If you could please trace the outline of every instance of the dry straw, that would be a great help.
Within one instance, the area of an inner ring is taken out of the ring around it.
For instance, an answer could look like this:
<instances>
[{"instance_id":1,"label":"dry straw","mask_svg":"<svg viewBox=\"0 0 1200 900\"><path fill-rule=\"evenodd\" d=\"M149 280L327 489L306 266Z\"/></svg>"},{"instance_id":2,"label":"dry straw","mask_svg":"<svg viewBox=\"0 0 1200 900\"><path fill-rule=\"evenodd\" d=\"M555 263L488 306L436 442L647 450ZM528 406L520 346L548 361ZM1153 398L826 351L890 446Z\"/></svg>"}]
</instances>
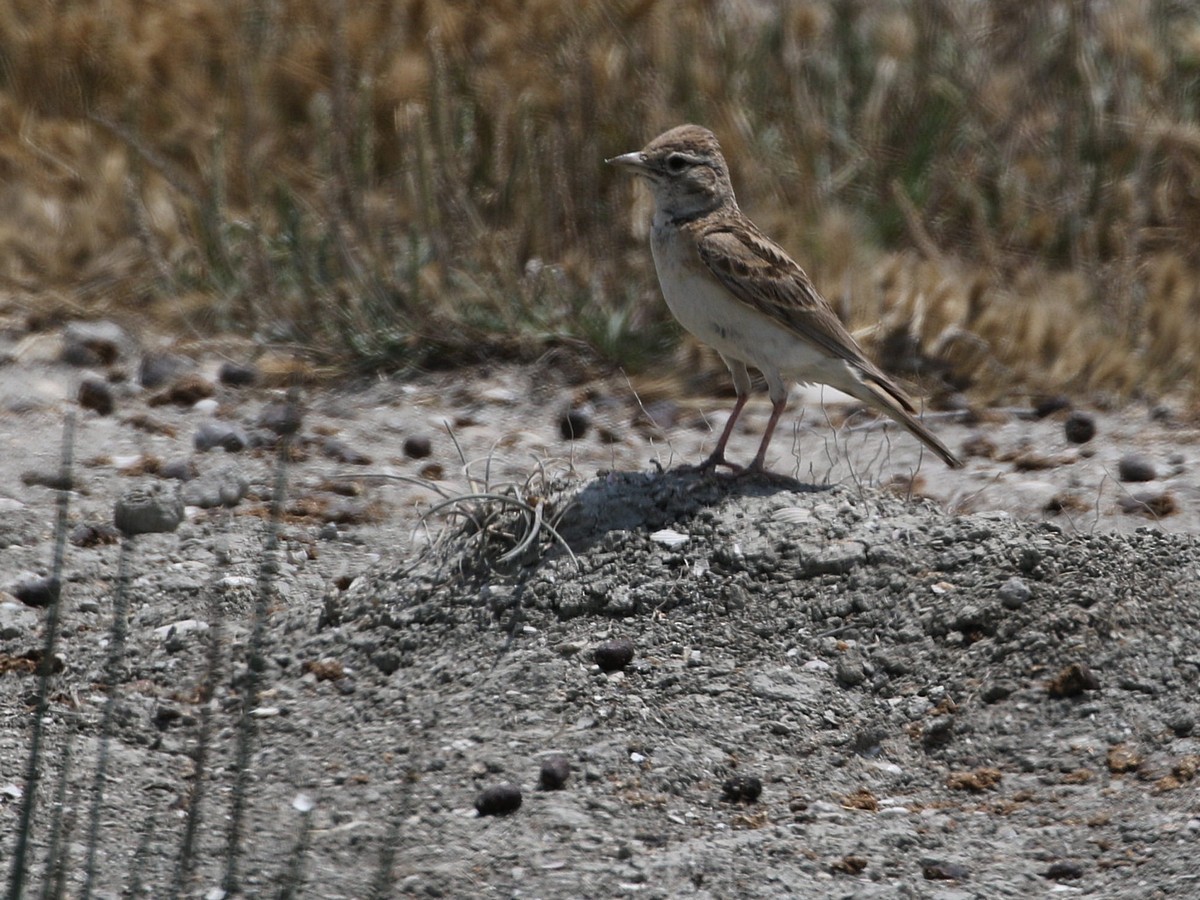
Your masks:
<instances>
[{"instance_id":1,"label":"dry straw","mask_svg":"<svg viewBox=\"0 0 1200 900\"><path fill-rule=\"evenodd\" d=\"M295 341L346 367L537 352L551 342L579 341L630 367L661 356L674 333L654 292L643 243L646 201L599 163L682 120L702 121L721 135L743 206L800 259L857 328L884 318L892 335L906 329L923 370L992 393L1019 387L1154 392L1197 383L1200 132L1193 99L1200 91L1200 12L1191 5L1123 0L1106 3L933 2L718 4L680 0L487 3L203 0L171 3L14 0L0 9L4 77L0 89L0 280L11 307L151 316L164 328L202 332L233 326Z\"/></svg>"}]
</instances>

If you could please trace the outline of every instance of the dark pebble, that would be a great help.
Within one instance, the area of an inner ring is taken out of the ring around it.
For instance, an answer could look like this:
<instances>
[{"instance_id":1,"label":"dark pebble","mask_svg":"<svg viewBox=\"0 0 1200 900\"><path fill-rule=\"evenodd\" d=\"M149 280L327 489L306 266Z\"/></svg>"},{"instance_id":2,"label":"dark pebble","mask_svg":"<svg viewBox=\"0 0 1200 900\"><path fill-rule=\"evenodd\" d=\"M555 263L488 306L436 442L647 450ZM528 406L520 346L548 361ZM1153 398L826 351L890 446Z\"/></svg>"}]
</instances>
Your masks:
<instances>
[{"instance_id":1,"label":"dark pebble","mask_svg":"<svg viewBox=\"0 0 1200 900\"><path fill-rule=\"evenodd\" d=\"M220 366L218 377L220 383L230 386L239 387L250 386L258 382L259 374L257 368L252 365L226 362Z\"/></svg>"},{"instance_id":2,"label":"dark pebble","mask_svg":"<svg viewBox=\"0 0 1200 900\"><path fill-rule=\"evenodd\" d=\"M581 439L585 436L591 425L591 417L588 411L582 407L572 407L559 418L559 429L563 440L576 440Z\"/></svg>"},{"instance_id":3,"label":"dark pebble","mask_svg":"<svg viewBox=\"0 0 1200 900\"><path fill-rule=\"evenodd\" d=\"M117 500L114 510L114 525L126 536L154 533L172 533L184 519L183 501L171 490L167 490L157 483L148 488L133 488Z\"/></svg>"},{"instance_id":4,"label":"dark pebble","mask_svg":"<svg viewBox=\"0 0 1200 900\"><path fill-rule=\"evenodd\" d=\"M303 414L299 404L290 400L271 402L262 408L256 423L280 436L294 435L299 432L302 426Z\"/></svg>"},{"instance_id":5,"label":"dark pebble","mask_svg":"<svg viewBox=\"0 0 1200 900\"><path fill-rule=\"evenodd\" d=\"M115 406L112 390L107 382L94 378L87 378L81 382L78 394L78 401L81 407L91 410L102 416L107 416L113 413Z\"/></svg>"},{"instance_id":6,"label":"dark pebble","mask_svg":"<svg viewBox=\"0 0 1200 900\"><path fill-rule=\"evenodd\" d=\"M122 356L122 350L130 348L132 342L123 328L112 322L100 320L96 321L78 321L69 323L64 330L62 359L69 364L82 367L110 366Z\"/></svg>"},{"instance_id":7,"label":"dark pebble","mask_svg":"<svg viewBox=\"0 0 1200 900\"><path fill-rule=\"evenodd\" d=\"M421 459L430 456L431 452L431 440L428 436L422 435L414 435L406 438L403 444L403 449L406 456L415 459Z\"/></svg>"},{"instance_id":8,"label":"dark pebble","mask_svg":"<svg viewBox=\"0 0 1200 900\"><path fill-rule=\"evenodd\" d=\"M1052 697L1076 697L1088 691L1094 691L1100 689L1100 684L1097 678L1086 664L1076 662L1064 667L1047 685L1048 694Z\"/></svg>"},{"instance_id":9,"label":"dark pebble","mask_svg":"<svg viewBox=\"0 0 1200 900\"><path fill-rule=\"evenodd\" d=\"M570 775L571 769L569 761L563 754L555 754L543 760L541 764L539 782L540 789L546 791L560 790L564 787Z\"/></svg>"},{"instance_id":10,"label":"dark pebble","mask_svg":"<svg viewBox=\"0 0 1200 900\"><path fill-rule=\"evenodd\" d=\"M1024 581L1015 577L1011 577L1000 586L997 593L1002 605L1008 610L1018 610L1031 598L1031 591Z\"/></svg>"},{"instance_id":11,"label":"dark pebble","mask_svg":"<svg viewBox=\"0 0 1200 900\"><path fill-rule=\"evenodd\" d=\"M1064 395L1050 395L1037 398L1034 403L1033 407L1033 411L1036 418L1041 419L1060 411L1070 408L1071 403L1069 398Z\"/></svg>"},{"instance_id":12,"label":"dark pebble","mask_svg":"<svg viewBox=\"0 0 1200 900\"><path fill-rule=\"evenodd\" d=\"M1094 416L1078 411L1073 411L1064 422L1064 431L1066 439L1071 443L1080 444L1086 443L1094 438L1097 432Z\"/></svg>"},{"instance_id":13,"label":"dark pebble","mask_svg":"<svg viewBox=\"0 0 1200 900\"><path fill-rule=\"evenodd\" d=\"M754 776L735 775L726 780L722 786L722 799L731 803L752 803L758 800L762 792L762 782L758 777Z\"/></svg>"},{"instance_id":14,"label":"dark pebble","mask_svg":"<svg viewBox=\"0 0 1200 900\"><path fill-rule=\"evenodd\" d=\"M11 588L12 595L26 605L36 607L47 607L56 600L60 593L61 585L59 580L50 576L45 576L20 582Z\"/></svg>"},{"instance_id":15,"label":"dark pebble","mask_svg":"<svg viewBox=\"0 0 1200 900\"><path fill-rule=\"evenodd\" d=\"M150 397L147 402L150 406L174 405L184 407L190 407L200 400L211 397L215 392L214 386L204 378L195 374L189 374L181 377L164 390Z\"/></svg>"},{"instance_id":16,"label":"dark pebble","mask_svg":"<svg viewBox=\"0 0 1200 900\"><path fill-rule=\"evenodd\" d=\"M158 471L159 476L165 479L187 482L194 478L198 475L198 470L192 459L178 458L164 462Z\"/></svg>"},{"instance_id":17,"label":"dark pebble","mask_svg":"<svg viewBox=\"0 0 1200 900\"><path fill-rule=\"evenodd\" d=\"M633 660L635 649L633 642L626 639L615 639L603 643L595 649L593 659L603 672L612 672L622 670Z\"/></svg>"},{"instance_id":18,"label":"dark pebble","mask_svg":"<svg viewBox=\"0 0 1200 900\"><path fill-rule=\"evenodd\" d=\"M1122 457L1118 464L1118 474L1121 481L1126 482L1145 482L1153 480L1157 477L1156 470L1152 462L1142 455L1130 453Z\"/></svg>"},{"instance_id":19,"label":"dark pebble","mask_svg":"<svg viewBox=\"0 0 1200 900\"><path fill-rule=\"evenodd\" d=\"M1069 880L1081 878L1084 875L1082 866L1078 863L1067 861L1058 861L1050 865L1044 874L1044 878L1055 880Z\"/></svg>"},{"instance_id":20,"label":"dark pebble","mask_svg":"<svg viewBox=\"0 0 1200 900\"><path fill-rule=\"evenodd\" d=\"M245 449L249 441L245 432L237 425L217 419L207 419L199 425L193 439L194 446L197 451L204 452L219 447L228 452L239 452Z\"/></svg>"},{"instance_id":21,"label":"dark pebble","mask_svg":"<svg viewBox=\"0 0 1200 900\"><path fill-rule=\"evenodd\" d=\"M119 542L120 533L112 526L107 524L95 525L80 523L73 528L70 537L71 544L76 547L87 548Z\"/></svg>"},{"instance_id":22,"label":"dark pebble","mask_svg":"<svg viewBox=\"0 0 1200 900\"><path fill-rule=\"evenodd\" d=\"M509 783L504 783L484 789L477 797L475 801L475 808L479 816L501 816L508 815L519 809L522 803L522 794L518 786Z\"/></svg>"},{"instance_id":23,"label":"dark pebble","mask_svg":"<svg viewBox=\"0 0 1200 900\"><path fill-rule=\"evenodd\" d=\"M191 361L179 355L170 353L155 352L143 355L139 365L139 382L145 389L154 390L159 388L188 371L192 365Z\"/></svg>"},{"instance_id":24,"label":"dark pebble","mask_svg":"<svg viewBox=\"0 0 1200 900\"><path fill-rule=\"evenodd\" d=\"M922 869L924 878L928 880L959 881L969 880L969 871L966 866L956 863L932 862L923 865Z\"/></svg>"},{"instance_id":25,"label":"dark pebble","mask_svg":"<svg viewBox=\"0 0 1200 900\"><path fill-rule=\"evenodd\" d=\"M352 465L371 465L373 461L371 457L351 447L343 441L330 437L324 439L321 446L323 455L337 462Z\"/></svg>"}]
</instances>

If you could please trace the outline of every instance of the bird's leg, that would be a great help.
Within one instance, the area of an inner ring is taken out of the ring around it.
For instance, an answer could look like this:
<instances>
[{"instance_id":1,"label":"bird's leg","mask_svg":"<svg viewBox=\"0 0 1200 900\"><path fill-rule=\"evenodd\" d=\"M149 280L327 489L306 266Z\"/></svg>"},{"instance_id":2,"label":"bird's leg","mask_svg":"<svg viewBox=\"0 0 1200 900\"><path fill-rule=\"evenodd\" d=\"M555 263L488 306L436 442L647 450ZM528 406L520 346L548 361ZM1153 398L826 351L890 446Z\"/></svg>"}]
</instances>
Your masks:
<instances>
[{"instance_id":1,"label":"bird's leg","mask_svg":"<svg viewBox=\"0 0 1200 900\"><path fill-rule=\"evenodd\" d=\"M699 472L708 472L719 466L726 466L736 471L742 468L725 460L725 449L736 422L749 398L749 393L738 396L735 405L728 418L724 428L713 451L708 458L694 468Z\"/></svg>"},{"instance_id":2,"label":"bird's leg","mask_svg":"<svg viewBox=\"0 0 1200 900\"><path fill-rule=\"evenodd\" d=\"M772 412L764 432L759 448L753 461L745 471L749 473L760 473L765 471L765 457L775 429L780 418L786 407L787 399L786 395L772 402Z\"/></svg>"}]
</instances>

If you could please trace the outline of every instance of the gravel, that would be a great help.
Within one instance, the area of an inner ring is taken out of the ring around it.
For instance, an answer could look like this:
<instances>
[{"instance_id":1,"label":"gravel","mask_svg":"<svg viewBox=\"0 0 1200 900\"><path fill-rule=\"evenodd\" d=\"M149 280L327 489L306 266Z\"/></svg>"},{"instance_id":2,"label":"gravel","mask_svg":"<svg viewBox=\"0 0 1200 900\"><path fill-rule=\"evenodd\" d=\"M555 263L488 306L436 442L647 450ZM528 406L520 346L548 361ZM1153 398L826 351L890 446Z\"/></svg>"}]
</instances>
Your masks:
<instances>
[{"instance_id":1,"label":"gravel","mask_svg":"<svg viewBox=\"0 0 1200 900\"><path fill-rule=\"evenodd\" d=\"M118 896L136 875L150 897L170 891L190 807L200 810L195 872L183 895L216 896L223 877L242 704L253 727L239 875L243 896L278 896L296 870L307 897L370 897L382 869L385 897L1020 897L1053 893L1130 897L1196 896L1200 747L1193 690L1200 671L1200 572L1189 445L1169 486L1181 509L1160 522L1110 504L1074 518L988 509L1002 463L977 456L964 474L926 471L931 485L897 494L848 477L835 484L662 472L614 455L644 447L575 440L576 468L528 463L528 446L562 451L557 418L570 392L542 396L507 383L470 387L510 388L497 408L453 395L452 379L418 398L385 384L307 407L274 554L266 552L274 450L244 440L241 454L188 453L202 414L168 404L156 410L177 436L91 415L80 421L69 525L107 526L119 498L146 484L102 459L138 453L187 462L214 507L188 503L174 533L140 533L133 544L92 538L69 546L61 587L63 611L44 735L43 777L31 840L30 894L39 889L66 751L67 894L78 892L106 698L114 699L96 895ZM47 611L0 593L0 859L12 858ZM14 501L0 520L6 589L50 577L57 481L19 477L21 471L56 472L56 409L22 412L29 453L6 455ZM518 434L522 462L497 461L487 475L493 494L517 489L525 507L466 500L412 532L435 493L387 475L414 476L401 437L441 431L430 406L438 397L462 408L453 436L422 448L447 469L487 455L501 434ZM1004 469L1012 494L1099 490L1127 451L1112 435L1146 433L1138 422L1105 418L1096 454L1043 473ZM130 572L126 645L115 690L103 686L121 554ZM215 382L224 415L247 435L274 394ZM319 452L308 430L375 458L381 478ZM1026 427L1065 442L1054 412L1042 423L995 426L989 440L1009 449ZM144 494L164 527L177 517L176 480ZM639 433L597 401L595 431ZM334 523L331 496L363 505L359 517ZM598 665L597 650L620 647L623 666ZM263 644L251 655L255 609L265 614ZM731 448L752 450L758 435L737 434ZM879 452L857 436L865 466ZM505 561L538 521L543 526Z\"/></svg>"}]
</instances>

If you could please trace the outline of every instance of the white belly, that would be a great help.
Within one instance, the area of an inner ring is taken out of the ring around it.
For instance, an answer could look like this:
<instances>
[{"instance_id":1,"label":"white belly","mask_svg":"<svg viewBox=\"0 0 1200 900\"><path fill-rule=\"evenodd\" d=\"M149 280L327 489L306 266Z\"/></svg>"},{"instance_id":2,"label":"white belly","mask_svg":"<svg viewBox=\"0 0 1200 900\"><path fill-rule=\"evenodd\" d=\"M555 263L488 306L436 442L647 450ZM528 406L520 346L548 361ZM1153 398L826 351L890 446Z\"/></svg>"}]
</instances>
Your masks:
<instances>
[{"instance_id":1,"label":"white belly","mask_svg":"<svg viewBox=\"0 0 1200 900\"><path fill-rule=\"evenodd\" d=\"M734 297L708 271L689 241L675 232L655 227L652 236L652 251L665 300L673 315L690 333L729 359L739 360L761 371L769 382L783 378L806 383L815 382L839 386L856 380L844 361L833 357L784 326L759 313Z\"/></svg>"}]
</instances>

